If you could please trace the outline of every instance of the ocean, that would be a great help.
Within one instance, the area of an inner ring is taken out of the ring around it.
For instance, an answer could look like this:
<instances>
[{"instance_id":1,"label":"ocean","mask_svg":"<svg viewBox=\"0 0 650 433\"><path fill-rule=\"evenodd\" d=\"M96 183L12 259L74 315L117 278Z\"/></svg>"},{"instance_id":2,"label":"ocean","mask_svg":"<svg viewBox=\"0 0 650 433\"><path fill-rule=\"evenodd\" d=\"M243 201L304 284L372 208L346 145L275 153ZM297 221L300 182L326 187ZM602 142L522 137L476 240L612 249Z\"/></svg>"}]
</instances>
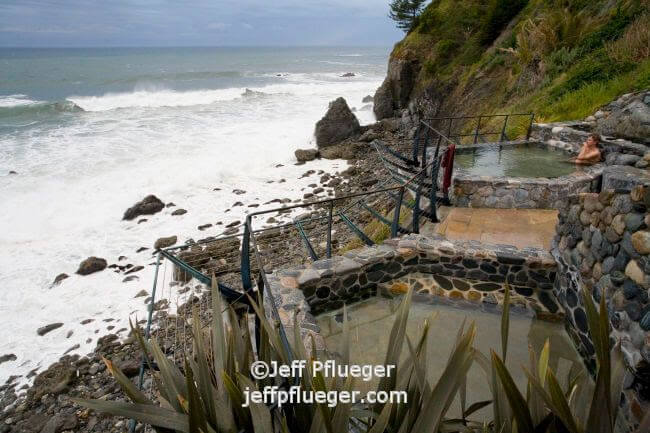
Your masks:
<instances>
[{"instance_id":1,"label":"ocean","mask_svg":"<svg viewBox=\"0 0 650 433\"><path fill-rule=\"evenodd\" d=\"M237 201L262 204L273 198L302 198L304 187L316 180L299 176L308 169L338 171L346 168L347 162L321 160L297 167L293 153L298 148L315 147L313 132L315 122L323 116L330 101L343 95L363 125L375 121L370 105L362 103L363 96L372 95L384 77L390 48L344 47L297 48L154 48L0 49L0 283L0 356L14 354L0 365L0 384L13 375L21 375L20 382L28 383L27 372L43 370L67 351L83 355L91 352L100 336L128 326L129 317L145 317L144 298L133 298L141 289L150 292L153 275L151 248L157 237L179 235L179 242L221 234L223 225L199 232L198 225L220 221L243 220L246 206L230 208ZM79 263L88 256L104 257L111 264L126 255L125 263L146 266L137 280L123 283L124 275L107 270L85 277L74 275ZM123 211L150 193L189 211L183 216L170 216L175 206L148 218L148 222L122 221ZM64 325L40 337L37 329L52 322ZM62 272L71 276L53 287L53 279ZM248 191L244 196L235 195L234 188ZM354 77L341 77L350 71ZM136 253L143 246L150 250Z\"/></svg>"}]
</instances>

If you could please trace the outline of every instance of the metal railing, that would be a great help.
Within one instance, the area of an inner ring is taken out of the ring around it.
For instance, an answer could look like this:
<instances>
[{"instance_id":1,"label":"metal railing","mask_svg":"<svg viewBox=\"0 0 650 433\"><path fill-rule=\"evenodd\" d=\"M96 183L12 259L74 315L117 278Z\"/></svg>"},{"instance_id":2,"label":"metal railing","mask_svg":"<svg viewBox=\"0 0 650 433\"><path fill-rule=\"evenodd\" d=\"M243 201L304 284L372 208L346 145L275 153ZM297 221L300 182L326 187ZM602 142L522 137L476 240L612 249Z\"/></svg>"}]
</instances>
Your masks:
<instances>
[{"instance_id":1,"label":"metal railing","mask_svg":"<svg viewBox=\"0 0 650 433\"><path fill-rule=\"evenodd\" d=\"M529 140L534 120L534 113L515 113L511 114L496 114L472 116L453 116L429 118L425 119L425 122L431 125L435 125L446 131L444 135L457 144L476 144L480 142L498 142L509 141L513 138L508 136L508 129L512 127L521 129L525 128L525 139ZM498 123L498 130L486 130L481 128L489 128L494 127L493 123ZM475 121L475 125L468 130L468 125ZM463 142L464 139L469 139L468 141ZM454 127L459 128L463 129L454 129ZM491 136L495 139L490 140ZM439 134L438 140L441 139ZM495 122L500 119L501 121Z\"/></svg>"}]
</instances>

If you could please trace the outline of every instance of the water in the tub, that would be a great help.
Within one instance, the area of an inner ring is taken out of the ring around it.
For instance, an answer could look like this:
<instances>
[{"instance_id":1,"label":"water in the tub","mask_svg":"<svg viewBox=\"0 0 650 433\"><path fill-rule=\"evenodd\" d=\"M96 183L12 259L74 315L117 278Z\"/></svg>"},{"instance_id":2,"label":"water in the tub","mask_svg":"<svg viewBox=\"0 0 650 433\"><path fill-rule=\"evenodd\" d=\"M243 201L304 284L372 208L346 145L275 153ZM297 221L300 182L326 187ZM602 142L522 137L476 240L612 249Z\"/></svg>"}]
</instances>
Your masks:
<instances>
[{"instance_id":1,"label":"water in the tub","mask_svg":"<svg viewBox=\"0 0 650 433\"><path fill-rule=\"evenodd\" d=\"M412 303L407 324L407 334L413 343L420 337L425 320L430 322L427 345L427 375L431 384L435 384L443 371L456 339L457 332L463 322L476 324L477 330L474 347L489 357L491 349L501 355L500 315L466 307L436 304L429 298L425 303L415 297ZM529 344L539 355L546 340L550 340L551 354L550 365L561 379L582 370L583 366L561 323L553 323L536 320L531 315L512 312L510 316L509 341L506 363L521 392L526 393L526 378L522 366L529 366ZM353 364L383 364L390 333L401 298L374 297L347 307L351 333L350 360ZM335 355L341 351L343 310L337 310L319 316L317 320L329 351ZM488 380L480 366L473 364L467 378L468 404L491 399ZM377 381L371 382L357 381L357 388L363 392L376 389ZM473 419L487 419L493 409L489 406L472 415ZM457 400L451 406L449 416L460 416L460 405ZM405 357L408 350L405 343L403 353Z\"/></svg>"},{"instance_id":2,"label":"water in the tub","mask_svg":"<svg viewBox=\"0 0 650 433\"><path fill-rule=\"evenodd\" d=\"M473 175L539 178L554 178L570 174L576 170L576 165L568 161L570 156L565 152L549 148L543 148L532 146L503 147L490 145L482 147L470 153L457 153L455 157L455 163Z\"/></svg>"}]
</instances>

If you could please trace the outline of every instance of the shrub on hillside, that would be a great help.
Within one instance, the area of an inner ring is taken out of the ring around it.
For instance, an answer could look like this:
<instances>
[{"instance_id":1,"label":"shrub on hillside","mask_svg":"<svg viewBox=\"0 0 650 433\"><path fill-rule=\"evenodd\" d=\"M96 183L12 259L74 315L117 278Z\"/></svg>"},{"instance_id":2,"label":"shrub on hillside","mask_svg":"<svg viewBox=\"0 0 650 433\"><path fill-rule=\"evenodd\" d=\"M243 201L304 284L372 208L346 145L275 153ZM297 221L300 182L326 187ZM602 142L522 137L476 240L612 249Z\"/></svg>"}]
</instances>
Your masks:
<instances>
[{"instance_id":1,"label":"shrub on hillside","mask_svg":"<svg viewBox=\"0 0 650 433\"><path fill-rule=\"evenodd\" d=\"M527 4L529 0L492 0L490 4L484 19L480 40L482 44L487 45L494 41L499 34L507 25Z\"/></svg>"},{"instance_id":2,"label":"shrub on hillside","mask_svg":"<svg viewBox=\"0 0 650 433\"><path fill-rule=\"evenodd\" d=\"M606 52L610 58L618 62L640 62L650 57L650 14L643 14L632 23L627 29L623 36L615 41L609 42L605 45Z\"/></svg>"}]
</instances>

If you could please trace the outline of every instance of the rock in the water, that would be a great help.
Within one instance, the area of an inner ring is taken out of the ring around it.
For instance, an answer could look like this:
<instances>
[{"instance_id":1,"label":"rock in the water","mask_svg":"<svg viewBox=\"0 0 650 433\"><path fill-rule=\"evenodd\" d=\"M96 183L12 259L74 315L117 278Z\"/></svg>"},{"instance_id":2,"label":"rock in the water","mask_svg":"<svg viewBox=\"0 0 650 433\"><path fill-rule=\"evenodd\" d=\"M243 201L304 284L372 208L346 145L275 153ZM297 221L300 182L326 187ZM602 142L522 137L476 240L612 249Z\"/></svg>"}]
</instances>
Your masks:
<instances>
[{"instance_id":1,"label":"rock in the water","mask_svg":"<svg viewBox=\"0 0 650 433\"><path fill-rule=\"evenodd\" d=\"M80 275L87 275L104 270L107 266L107 262L105 259L92 256L85 260L81 262L81 263L76 273Z\"/></svg>"},{"instance_id":2,"label":"rock in the water","mask_svg":"<svg viewBox=\"0 0 650 433\"><path fill-rule=\"evenodd\" d=\"M37 329L37 333L39 336L43 336L50 332L63 326L63 323L58 322L60 323L55 323L49 324Z\"/></svg>"},{"instance_id":3,"label":"rock in the water","mask_svg":"<svg viewBox=\"0 0 650 433\"><path fill-rule=\"evenodd\" d=\"M178 216L183 215L187 213L187 210L180 208L175 210L170 214L173 216Z\"/></svg>"},{"instance_id":4,"label":"rock in the water","mask_svg":"<svg viewBox=\"0 0 650 433\"><path fill-rule=\"evenodd\" d=\"M315 132L317 147L322 148L336 144L350 137L359 133L360 129L359 121L351 111L344 98L340 97L330 103L328 111L323 118L316 123Z\"/></svg>"},{"instance_id":5,"label":"rock in the water","mask_svg":"<svg viewBox=\"0 0 650 433\"><path fill-rule=\"evenodd\" d=\"M139 216L144 215L149 215L154 214L161 211L166 206L163 202L154 195L148 195L142 200L134 205L130 208L124 213L123 220L132 220Z\"/></svg>"},{"instance_id":6,"label":"rock in the water","mask_svg":"<svg viewBox=\"0 0 650 433\"><path fill-rule=\"evenodd\" d=\"M318 150L316 149L297 149L295 152L296 159L299 161L311 161L317 158L318 156Z\"/></svg>"},{"instance_id":7,"label":"rock in the water","mask_svg":"<svg viewBox=\"0 0 650 433\"><path fill-rule=\"evenodd\" d=\"M154 249L161 249L169 247L177 243L177 236L173 235L175 236L164 237L158 238L154 244Z\"/></svg>"},{"instance_id":8,"label":"rock in the water","mask_svg":"<svg viewBox=\"0 0 650 433\"><path fill-rule=\"evenodd\" d=\"M12 175L17 175L18 173L16 171L12 170L7 174Z\"/></svg>"},{"instance_id":9,"label":"rock in the water","mask_svg":"<svg viewBox=\"0 0 650 433\"><path fill-rule=\"evenodd\" d=\"M351 72L348 72L343 74L342 73L341 77L354 77L355 75L355 74Z\"/></svg>"},{"instance_id":10,"label":"rock in the water","mask_svg":"<svg viewBox=\"0 0 650 433\"><path fill-rule=\"evenodd\" d=\"M12 353L13 354L7 354L0 356L0 364L7 362L15 361L17 359L16 355Z\"/></svg>"},{"instance_id":11,"label":"rock in the water","mask_svg":"<svg viewBox=\"0 0 650 433\"><path fill-rule=\"evenodd\" d=\"M366 95L362 100L363 103L369 103L374 101L374 100L373 96L369 95Z\"/></svg>"},{"instance_id":12,"label":"rock in the water","mask_svg":"<svg viewBox=\"0 0 650 433\"><path fill-rule=\"evenodd\" d=\"M54 280L52 284L53 285L58 285L62 281L65 279L69 278L69 275L65 273L60 273L62 274L57 275Z\"/></svg>"}]
</instances>

